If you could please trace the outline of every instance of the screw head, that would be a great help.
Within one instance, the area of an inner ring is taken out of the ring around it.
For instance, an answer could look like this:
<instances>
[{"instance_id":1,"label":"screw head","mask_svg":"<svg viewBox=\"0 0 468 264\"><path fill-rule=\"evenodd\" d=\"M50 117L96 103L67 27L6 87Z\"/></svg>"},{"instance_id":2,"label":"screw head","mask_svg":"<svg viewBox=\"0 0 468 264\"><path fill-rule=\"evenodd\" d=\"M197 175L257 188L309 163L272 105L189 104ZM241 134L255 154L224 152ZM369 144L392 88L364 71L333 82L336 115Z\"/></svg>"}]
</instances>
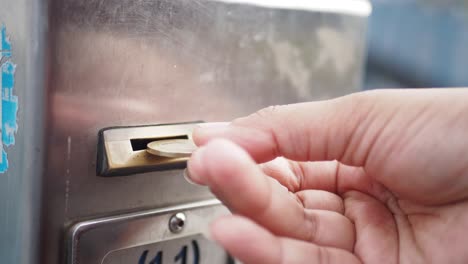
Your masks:
<instances>
[{"instance_id":1,"label":"screw head","mask_svg":"<svg viewBox=\"0 0 468 264\"><path fill-rule=\"evenodd\" d=\"M183 213L177 213L170 218L169 223L169 228L172 233L180 233L184 229L186 222L186 215Z\"/></svg>"}]
</instances>

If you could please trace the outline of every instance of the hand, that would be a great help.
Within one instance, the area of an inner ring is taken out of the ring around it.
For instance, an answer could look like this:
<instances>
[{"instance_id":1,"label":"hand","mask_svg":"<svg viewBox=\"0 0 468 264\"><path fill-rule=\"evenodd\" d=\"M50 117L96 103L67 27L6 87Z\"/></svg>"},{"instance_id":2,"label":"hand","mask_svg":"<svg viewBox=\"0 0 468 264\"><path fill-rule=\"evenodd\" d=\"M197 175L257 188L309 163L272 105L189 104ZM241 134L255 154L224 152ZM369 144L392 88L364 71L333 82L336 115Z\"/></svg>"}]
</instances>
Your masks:
<instances>
[{"instance_id":1,"label":"hand","mask_svg":"<svg viewBox=\"0 0 468 264\"><path fill-rule=\"evenodd\" d=\"M193 182L207 186L235 215L221 218L211 225L211 236L235 257L247 264L344 263L468 263L468 90L404 90L364 92L328 101L271 107L250 116L236 120L229 124L196 129L194 139L200 147L193 155L188 165L188 173Z\"/></svg>"}]
</instances>

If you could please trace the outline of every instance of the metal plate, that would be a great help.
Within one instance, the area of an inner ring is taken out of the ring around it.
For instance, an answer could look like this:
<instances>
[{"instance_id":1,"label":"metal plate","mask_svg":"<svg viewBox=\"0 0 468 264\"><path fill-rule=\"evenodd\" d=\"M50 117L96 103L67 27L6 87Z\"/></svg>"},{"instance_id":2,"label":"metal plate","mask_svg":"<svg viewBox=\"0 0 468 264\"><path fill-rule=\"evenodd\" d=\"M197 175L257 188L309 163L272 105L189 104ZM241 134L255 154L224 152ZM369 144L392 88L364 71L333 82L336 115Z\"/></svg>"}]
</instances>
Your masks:
<instances>
[{"instance_id":1,"label":"metal plate","mask_svg":"<svg viewBox=\"0 0 468 264\"><path fill-rule=\"evenodd\" d=\"M70 227L67 238L67 250L66 263L71 264L117 263L122 264L136 263L140 264L153 263L161 264L166 263L205 264L227 263L228 259L226 253L216 245L203 238L203 234L209 223L219 216L228 214L227 209L221 205L217 199L205 201L160 209L121 215L80 222ZM176 234L169 230L168 223L172 216L182 212L187 216L183 231ZM160 262L151 262L153 258L157 260L160 250L162 255ZM166 259L171 262L161 262ZM198 257L193 254L198 253ZM183 260L185 253L185 263Z\"/></svg>"},{"instance_id":2,"label":"metal plate","mask_svg":"<svg viewBox=\"0 0 468 264\"><path fill-rule=\"evenodd\" d=\"M18 34L12 34L18 57L18 85L20 130L16 150L10 153L13 174L3 177L2 224L5 230L0 251L10 258L1 257L1 263L29 263L25 258L27 248L42 255L30 263L53 264L63 263L63 228L68 223L91 218L210 199L210 190L186 183L181 170L150 172L128 177L96 177L97 131L106 127L175 123L199 120L209 122L224 121L249 114L265 106L330 98L360 90L365 47L366 16L356 16L336 10L332 12L294 7L290 1L283 1L283 7L249 4L245 1L169 0L85 0L56 0L46 1L0 0L9 9L1 10L3 21L12 30L13 19L23 21L17 24ZM30 13L41 11L41 7L49 9L38 22ZM332 1L338 9L350 1ZM41 27L41 35L30 29ZM31 19L26 25L21 17ZM306 1L312 5L319 1ZM33 73L42 78L32 78ZM31 244L35 240L45 242ZM18 12L11 12L18 6Z\"/></svg>"},{"instance_id":3,"label":"metal plate","mask_svg":"<svg viewBox=\"0 0 468 264\"><path fill-rule=\"evenodd\" d=\"M151 263L158 264L167 264L171 263L178 264L225 264L230 263L231 259L222 248L218 246L201 235L197 235L195 236L147 245L110 252L102 261L102 264L147 264Z\"/></svg>"}]
</instances>

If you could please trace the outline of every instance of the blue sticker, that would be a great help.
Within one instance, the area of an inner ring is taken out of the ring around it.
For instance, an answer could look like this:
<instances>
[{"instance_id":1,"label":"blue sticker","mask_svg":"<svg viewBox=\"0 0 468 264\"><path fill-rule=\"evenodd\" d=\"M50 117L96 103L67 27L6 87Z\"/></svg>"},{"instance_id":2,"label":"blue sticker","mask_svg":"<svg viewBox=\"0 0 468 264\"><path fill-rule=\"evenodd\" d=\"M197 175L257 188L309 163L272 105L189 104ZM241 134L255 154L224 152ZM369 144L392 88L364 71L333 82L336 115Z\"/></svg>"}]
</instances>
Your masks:
<instances>
[{"instance_id":1,"label":"blue sticker","mask_svg":"<svg viewBox=\"0 0 468 264\"><path fill-rule=\"evenodd\" d=\"M0 156L1 154L0 173L5 173L8 169L8 160L5 148L15 144L15 135L18 129L17 121L18 101L18 97L13 95L13 93L15 82L15 77L16 65L11 60L12 53L11 44L4 25L0 27L0 38L1 42L0 53L0 66L1 72L0 77L1 89L0 91L2 100L0 104L1 118L0 122L2 135L0 144L1 148Z\"/></svg>"}]
</instances>

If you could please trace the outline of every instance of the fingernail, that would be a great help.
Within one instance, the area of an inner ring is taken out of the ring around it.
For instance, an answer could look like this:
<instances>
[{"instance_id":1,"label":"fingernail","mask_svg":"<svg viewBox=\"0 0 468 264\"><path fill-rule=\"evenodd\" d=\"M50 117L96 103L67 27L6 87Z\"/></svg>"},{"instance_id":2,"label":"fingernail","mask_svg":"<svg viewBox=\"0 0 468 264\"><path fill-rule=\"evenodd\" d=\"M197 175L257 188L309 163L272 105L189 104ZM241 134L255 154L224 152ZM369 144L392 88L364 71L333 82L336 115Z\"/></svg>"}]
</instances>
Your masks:
<instances>
[{"instance_id":1,"label":"fingernail","mask_svg":"<svg viewBox=\"0 0 468 264\"><path fill-rule=\"evenodd\" d=\"M202 158L203 152L205 148L204 147L200 147L192 153L192 155L189 161L188 160L187 168L184 173L184 177L186 177L187 181L191 182L192 183L197 184L201 181L201 177L195 173L194 174L193 167L194 166L202 166ZM191 168L193 169L191 171L190 167Z\"/></svg>"},{"instance_id":2,"label":"fingernail","mask_svg":"<svg viewBox=\"0 0 468 264\"><path fill-rule=\"evenodd\" d=\"M226 127L231 123L229 122L213 122L209 123L210 122L206 123L201 123L196 125L200 128L219 128Z\"/></svg>"},{"instance_id":3,"label":"fingernail","mask_svg":"<svg viewBox=\"0 0 468 264\"><path fill-rule=\"evenodd\" d=\"M189 170L186 168L184 171L184 178L189 184L197 186L201 186L201 185L194 182L191 178Z\"/></svg>"}]
</instances>

